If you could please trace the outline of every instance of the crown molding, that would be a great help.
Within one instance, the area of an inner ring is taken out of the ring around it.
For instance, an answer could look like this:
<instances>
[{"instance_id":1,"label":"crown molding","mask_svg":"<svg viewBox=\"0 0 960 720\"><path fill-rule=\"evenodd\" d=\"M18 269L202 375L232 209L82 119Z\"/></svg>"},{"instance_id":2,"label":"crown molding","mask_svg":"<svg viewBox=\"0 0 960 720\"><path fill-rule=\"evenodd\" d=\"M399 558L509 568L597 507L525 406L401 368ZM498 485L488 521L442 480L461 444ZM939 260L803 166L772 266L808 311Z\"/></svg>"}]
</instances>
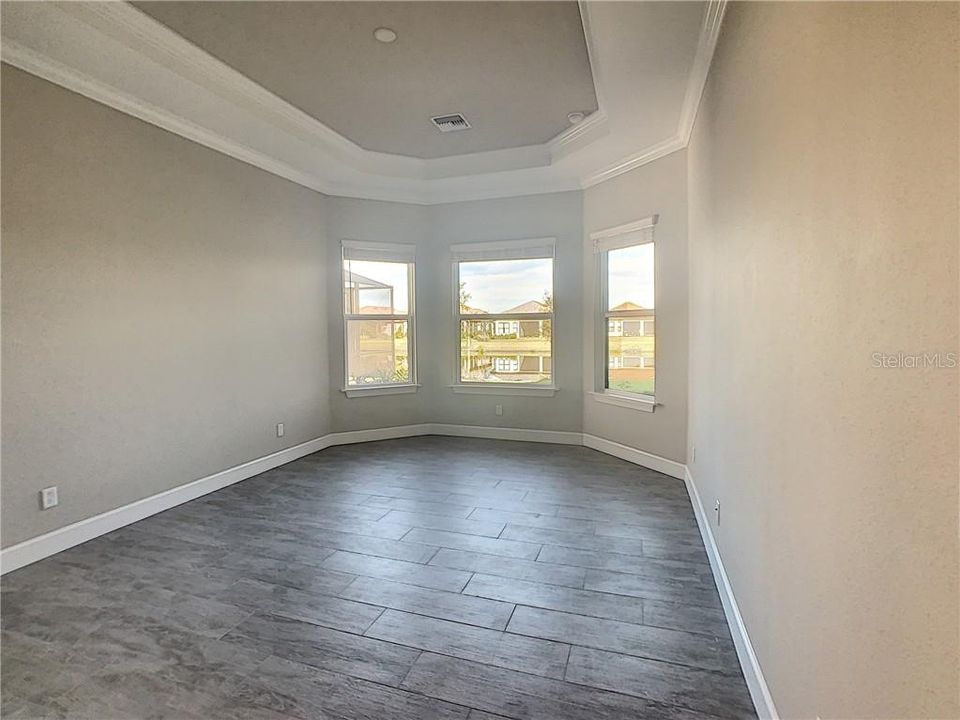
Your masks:
<instances>
[{"instance_id":1,"label":"crown molding","mask_svg":"<svg viewBox=\"0 0 960 720\"><path fill-rule=\"evenodd\" d=\"M673 153L686 147L686 143L678 136L674 136L663 142L643 150L587 175L581 179L582 188L588 188L604 182Z\"/></svg>"},{"instance_id":2,"label":"crown molding","mask_svg":"<svg viewBox=\"0 0 960 720\"><path fill-rule=\"evenodd\" d=\"M591 187L683 148L688 143L718 37L727 0L710 0L706 5L693 65L690 71L676 135L613 162L598 149L611 130L588 0L579 2L599 109L545 144L427 160L366 150L200 49L128 3L5 3L0 52L3 61L89 98L293 182L325 194L420 204L432 204L563 191Z\"/></svg>"},{"instance_id":3,"label":"crown molding","mask_svg":"<svg viewBox=\"0 0 960 720\"><path fill-rule=\"evenodd\" d=\"M691 69L681 113L677 137L682 140L684 147L689 143L715 51L728 0L709 0L702 24L693 65Z\"/></svg>"}]
</instances>

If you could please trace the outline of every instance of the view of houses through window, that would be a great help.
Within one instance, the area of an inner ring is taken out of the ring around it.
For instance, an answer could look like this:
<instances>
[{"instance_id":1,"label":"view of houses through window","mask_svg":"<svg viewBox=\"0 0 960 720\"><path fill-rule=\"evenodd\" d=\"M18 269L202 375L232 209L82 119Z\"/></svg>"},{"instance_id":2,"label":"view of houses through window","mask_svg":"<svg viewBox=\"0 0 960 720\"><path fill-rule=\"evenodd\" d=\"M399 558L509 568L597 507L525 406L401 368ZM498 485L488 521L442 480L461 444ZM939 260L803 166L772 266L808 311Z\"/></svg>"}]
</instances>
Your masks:
<instances>
[{"instance_id":1,"label":"view of houses through window","mask_svg":"<svg viewBox=\"0 0 960 720\"><path fill-rule=\"evenodd\" d=\"M468 261L459 263L459 298L460 338L459 381L467 383L519 383L550 384L552 380L553 258L535 258L512 260Z\"/></svg>"},{"instance_id":2,"label":"view of houses through window","mask_svg":"<svg viewBox=\"0 0 960 720\"><path fill-rule=\"evenodd\" d=\"M345 259L343 263L346 364L346 386L355 386L411 383L411 322L412 272L410 263Z\"/></svg>"},{"instance_id":3,"label":"view of houses through window","mask_svg":"<svg viewBox=\"0 0 960 720\"><path fill-rule=\"evenodd\" d=\"M604 314L607 326L606 339L606 388L610 390L654 396L655 361L654 242L608 250L606 254L606 287L607 304Z\"/></svg>"}]
</instances>

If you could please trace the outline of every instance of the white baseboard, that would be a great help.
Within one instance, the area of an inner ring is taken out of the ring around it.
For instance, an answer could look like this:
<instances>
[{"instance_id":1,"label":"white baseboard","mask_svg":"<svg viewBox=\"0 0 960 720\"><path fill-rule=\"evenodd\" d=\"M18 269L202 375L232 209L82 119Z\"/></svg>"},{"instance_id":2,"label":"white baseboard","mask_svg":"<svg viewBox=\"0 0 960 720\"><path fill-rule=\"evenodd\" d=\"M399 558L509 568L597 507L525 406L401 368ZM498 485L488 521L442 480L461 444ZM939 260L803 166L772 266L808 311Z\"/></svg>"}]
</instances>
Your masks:
<instances>
[{"instance_id":1,"label":"white baseboard","mask_svg":"<svg viewBox=\"0 0 960 720\"><path fill-rule=\"evenodd\" d=\"M430 424L411 424L413 425L394 426L362 430L338 432L329 434L323 437L327 440L327 446L342 445L418 436L430 434Z\"/></svg>"},{"instance_id":2,"label":"white baseboard","mask_svg":"<svg viewBox=\"0 0 960 720\"><path fill-rule=\"evenodd\" d=\"M0 551L0 574L4 574L168 509L332 446L432 434L439 435L575 445L584 445L675 477L684 477L681 464L610 441L577 432L551 431L517 428L505 428L429 423L332 433L236 466L27 540Z\"/></svg>"},{"instance_id":3,"label":"white baseboard","mask_svg":"<svg viewBox=\"0 0 960 720\"><path fill-rule=\"evenodd\" d=\"M323 449L329 446L328 435L253 460L89 518L82 520L3 549L0 553L0 574L4 574L153 515Z\"/></svg>"},{"instance_id":4,"label":"white baseboard","mask_svg":"<svg viewBox=\"0 0 960 720\"><path fill-rule=\"evenodd\" d=\"M0 551L0 574L7 573L168 509L332 446L432 434L580 445L581 433L505 428L493 428L427 423L332 433L239 465L49 532L14 545Z\"/></svg>"},{"instance_id":5,"label":"white baseboard","mask_svg":"<svg viewBox=\"0 0 960 720\"><path fill-rule=\"evenodd\" d=\"M744 623L731 585L723 564L722 559L697 488L689 469L685 467L684 479L706 550L714 578L719 591L727 622L730 628L738 656L749 691L760 720L779 720L779 715Z\"/></svg>"},{"instance_id":6,"label":"white baseboard","mask_svg":"<svg viewBox=\"0 0 960 720\"><path fill-rule=\"evenodd\" d=\"M499 427L488 427L433 423L429 425L430 429L429 434L462 437L494 439L546 443L577 445L582 445L582 434L578 432L552 431L530 429Z\"/></svg>"},{"instance_id":7,"label":"white baseboard","mask_svg":"<svg viewBox=\"0 0 960 720\"><path fill-rule=\"evenodd\" d=\"M586 433L428 423L332 433L239 465L33 538L0 551L0 575L12 571L168 509L332 446L425 435L439 435L575 445L582 445L683 480L688 491L748 687L761 720L780 720L742 618L696 485L688 468L683 464Z\"/></svg>"},{"instance_id":8,"label":"white baseboard","mask_svg":"<svg viewBox=\"0 0 960 720\"><path fill-rule=\"evenodd\" d=\"M685 465L672 460L589 434L583 434L583 445L585 446L648 468L678 479L685 479Z\"/></svg>"}]
</instances>

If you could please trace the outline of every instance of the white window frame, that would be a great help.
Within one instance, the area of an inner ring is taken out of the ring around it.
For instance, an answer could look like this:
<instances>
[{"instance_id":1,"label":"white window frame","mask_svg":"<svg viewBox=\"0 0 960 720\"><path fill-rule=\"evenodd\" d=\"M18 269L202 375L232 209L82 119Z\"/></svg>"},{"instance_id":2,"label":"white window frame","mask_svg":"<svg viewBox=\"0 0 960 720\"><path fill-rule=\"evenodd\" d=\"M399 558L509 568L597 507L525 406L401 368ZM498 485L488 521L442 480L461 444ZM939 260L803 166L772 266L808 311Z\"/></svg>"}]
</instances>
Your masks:
<instances>
[{"instance_id":1,"label":"white window frame","mask_svg":"<svg viewBox=\"0 0 960 720\"><path fill-rule=\"evenodd\" d=\"M452 304L455 327L454 337L455 345L453 369L453 382L450 386L455 393L473 394L542 396L553 396L557 390L556 333L556 314L557 308L556 281L555 238L530 238L532 239L470 243L451 246L453 293ZM551 324L550 354L550 384L506 382L474 382L461 380L461 352L460 327L463 320L483 320L491 322L495 331L497 321L549 320ZM462 314L459 306L460 263L474 261L502 261L520 259L550 259L553 305L552 313L493 313L486 315Z\"/></svg>"},{"instance_id":2,"label":"white window frame","mask_svg":"<svg viewBox=\"0 0 960 720\"><path fill-rule=\"evenodd\" d=\"M660 215L654 215L637 221L591 233L590 238L595 259L597 296L595 320L595 366L594 391L589 393L596 402L653 413L658 404L655 395L612 390L607 387L609 375L608 329L611 322L628 318L643 318L643 311L612 311L608 309L609 251L655 242L654 231ZM658 259L659 255L654 243L654 293L658 294L659 286ZM656 336L656 318L654 318L654 369L659 346Z\"/></svg>"},{"instance_id":3,"label":"white window frame","mask_svg":"<svg viewBox=\"0 0 960 720\"><path fill-rule=\"evenodd\" d=\"M416 342L415 283L416 254L414 245L343 240L341 244L341 253L339 289L343 327L343 386L341 390L349 398L399 394L416 392L420 386L417 382ZM407 325L408 359L409 381L400 383L384 383L366 386L349 384L349 338L348 331L349 321L405 321ZM345 273L344 261L349 259L367 261L405 263L408 269L407 280L408 301L406 313L376 314L349 313L344 299Z\"/></svg>"}]
</instances>

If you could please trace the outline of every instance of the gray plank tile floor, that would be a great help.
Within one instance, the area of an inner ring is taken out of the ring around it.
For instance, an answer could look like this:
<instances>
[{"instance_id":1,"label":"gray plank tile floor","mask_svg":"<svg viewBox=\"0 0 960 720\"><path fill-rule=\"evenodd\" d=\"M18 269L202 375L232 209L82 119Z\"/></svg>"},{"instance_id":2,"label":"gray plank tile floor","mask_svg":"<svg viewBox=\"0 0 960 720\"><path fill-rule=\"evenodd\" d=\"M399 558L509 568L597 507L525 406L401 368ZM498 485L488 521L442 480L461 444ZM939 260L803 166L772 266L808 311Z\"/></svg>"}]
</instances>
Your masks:
<instances>
[{"instance_id":1,"label":"gray plank tile floor","mask_svg":"<svg viewBox=\"0 0 960 720\"><path fill-rule=\"evenodd\" d=\"M755 717L683 482L584 448L457 438L422 437L332 448L234 485L6 575L0 581L2 716L6 718L192 719L477 720L605 720L643 718L701 719Z\"/></svg>"}]
</instances>

